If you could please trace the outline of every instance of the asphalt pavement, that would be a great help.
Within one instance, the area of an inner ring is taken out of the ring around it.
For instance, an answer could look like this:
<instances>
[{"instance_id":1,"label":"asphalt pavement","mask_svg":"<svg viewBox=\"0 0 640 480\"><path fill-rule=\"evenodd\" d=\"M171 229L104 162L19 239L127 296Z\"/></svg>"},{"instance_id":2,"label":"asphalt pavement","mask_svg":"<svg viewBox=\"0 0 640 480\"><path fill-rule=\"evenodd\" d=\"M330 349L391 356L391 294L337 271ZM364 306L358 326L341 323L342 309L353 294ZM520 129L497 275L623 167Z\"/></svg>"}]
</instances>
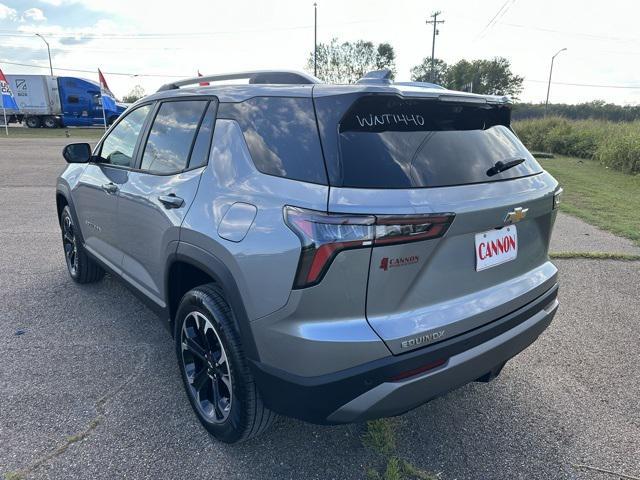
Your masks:
<instances>
[{"instance_id":1,"label":"asphalt pavement","mask_svg":"<svg viewBox=\"0 0 640 480\"><path fill-rule=\"evenodd\" d=\"M365 424L323 428L283 417L261 437L237 446L222 445L211 439L195 418L182 388L171 339L156 317L111 276L94 285L78 286L67 277L55 213L54 179L64 165L60 152L67 139L0 139L0 308L0 474L23 473L28 478L120 478L335 479L362 479L367 467L377 465L377 457L361 444ZM508 363L500 377L490 384L470 384L395 420L399 456L443 479L618 479L595 468L640 477L640 262L593 260L558 260L561 277L561 307L552 325L533 346ZM559 217L559 230L565 231L565 216Z\"/></svg>"}]
</instances>

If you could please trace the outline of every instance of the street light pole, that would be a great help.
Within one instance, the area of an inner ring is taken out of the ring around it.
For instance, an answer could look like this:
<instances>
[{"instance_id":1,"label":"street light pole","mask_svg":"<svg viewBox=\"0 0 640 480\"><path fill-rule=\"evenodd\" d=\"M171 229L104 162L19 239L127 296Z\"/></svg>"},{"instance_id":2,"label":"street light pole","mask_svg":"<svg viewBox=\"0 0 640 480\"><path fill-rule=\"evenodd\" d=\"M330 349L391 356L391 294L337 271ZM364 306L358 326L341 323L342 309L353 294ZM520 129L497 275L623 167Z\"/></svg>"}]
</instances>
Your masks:
<instances>
[{"instance_id":1,"label":"street light pole","mask_svg":"<svg viewBox=\"0 0 640 480\"><path fill-rule=\"evenodd\" d=\"M314 2L313 7L314 5L314 76L317 76L317 3Z\"/></svg>"},{"instance_id":2,"label":"street light pole","mask_svg":"<svg viewBox=\"0 0 640 480\"><path fill-rule=\"evenodd\" d=\"M562 48L552 56L550 69L546 99L545 104L545 117L547 114L548 107L550 88L551 82L553 69L554 61L557 55L558 55L562 52L567 50L567 48Z\"/></svg>"},{"instance_id":3,"label":"street light pole","mask_svg":"<svg viewBox=\"0 0 640 480\"><path fill-rule=\"evenodd\" d=\"M34 34L39 37L43 40L47 47L49 63L50 67L50 72L51 76L53 76L53 72L52 65L50 49L49 43L47 41L41 34L37 33Z\"/></svg>"}]
</instances>

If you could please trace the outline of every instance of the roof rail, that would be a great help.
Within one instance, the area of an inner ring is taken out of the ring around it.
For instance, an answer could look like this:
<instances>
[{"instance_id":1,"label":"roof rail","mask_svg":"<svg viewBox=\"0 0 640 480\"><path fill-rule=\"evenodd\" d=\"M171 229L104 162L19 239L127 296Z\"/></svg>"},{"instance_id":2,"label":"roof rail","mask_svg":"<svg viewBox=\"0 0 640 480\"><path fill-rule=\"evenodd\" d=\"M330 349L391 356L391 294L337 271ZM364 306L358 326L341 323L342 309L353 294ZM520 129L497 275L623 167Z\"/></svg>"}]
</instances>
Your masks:
<instances>
[{"instance_id":1,"label":"roof rail","mask_svg":"<svg viewBox=\"0 0 640 480\"><path fill-rule=\"evenodd\" d=\"M391 84L391 79L393 75L392 71L388 69L380 69L382 70L369 71L361 78L355 83L360 84L378 84L387 85Z\"/></svg>"},{"instance_id":2,"label":"roof rail","mask_svg":"<svg viewBox=\"0 0 640 480\"><path fill-rule=\"evenodd\" d=\"M176 89L184 86L197 84L205 82L209 82L242 79L248 79L250 84L316 84L322 82L315 77L306 73L290 70L256 70L254 71L238 72L223 74L209 75L189 78L166 84L160 87L158 92Z\"/></svg>"},{"instance_id":3,"label":"roof rail","mask_svg":"<svg viewBox=\"0 0 640 480\"><path fill-rule=\"evenodd\" d=\"M427 82L422 82L412 81L410 82L394 82L394 85L405 86L417 87L421 88L440 89L444 89L446 88L438 84Z\"/></svg>"}]
</instances>

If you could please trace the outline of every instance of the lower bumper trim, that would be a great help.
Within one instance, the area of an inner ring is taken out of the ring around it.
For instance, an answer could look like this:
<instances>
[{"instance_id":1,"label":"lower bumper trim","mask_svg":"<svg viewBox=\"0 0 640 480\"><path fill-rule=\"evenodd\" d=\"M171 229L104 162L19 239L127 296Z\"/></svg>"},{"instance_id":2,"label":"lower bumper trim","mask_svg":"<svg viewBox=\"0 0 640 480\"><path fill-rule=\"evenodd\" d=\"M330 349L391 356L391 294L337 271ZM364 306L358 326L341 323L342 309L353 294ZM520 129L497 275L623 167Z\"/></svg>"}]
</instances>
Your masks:
<instances>
[{"instance_id":1,"label":"lower bumper trim","mask_svg":"<svg viewBox=\"0 0 640 480\"><path fill-rule=\"evenodd\" d=\"M256 361L250 361L250 366L258 388L266 405L275 412L313 423L326 424L346 423L384 416L400 414L452 389L484 376L531 344L550 323L557 309L557 298L558 286L555 285L539 297L514 312L475 329L431 345L400 355L387 357L334 373L313 377L301 377ZM441 359L448 359L447 363L429 372L397 382L390 380L405 372L418 368Z\"/></svg>"},{"instance_id":2,"label":"lower bumper trim","mask_svg":"<svg viewBox=\"0 0 640 480\"><path fill-rule=\"evenodd\" d=\"M356 422L403 413L454 389L479 378L516 355L533 343L549 324L558 306L558 301L554 300L551 305L540 311L529 319L510 330L484 343L450 358L446 364L439 368L423 375L399 382L385 382L366 392L335 411L327 419L333 423L343 423Z\"/></svg>"}]
</instances>

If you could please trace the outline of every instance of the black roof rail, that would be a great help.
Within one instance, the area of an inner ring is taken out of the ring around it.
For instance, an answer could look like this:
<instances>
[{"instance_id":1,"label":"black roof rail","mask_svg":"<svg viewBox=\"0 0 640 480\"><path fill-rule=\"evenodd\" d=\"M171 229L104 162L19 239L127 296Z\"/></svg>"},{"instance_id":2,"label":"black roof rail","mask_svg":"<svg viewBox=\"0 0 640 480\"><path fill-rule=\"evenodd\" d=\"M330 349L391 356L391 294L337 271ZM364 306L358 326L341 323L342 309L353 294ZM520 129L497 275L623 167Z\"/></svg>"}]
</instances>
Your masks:
<instances>
[{"instance_id":1,"label":"black roof rail","mask_svg":"<svg viewBox=\"0 0 640 480\"><path fill-rule=\"evenodd\" d=\"M205 82L211 82L229 80L248 79L250 84L317 84L322 82L315 77L306 73L290 70L255 70L257 71L236 72L223 74L209 75L189 78L166 84L159 88L158 92L177 89L184 86L193 85Z\"/></svg>"}]
</instances>

